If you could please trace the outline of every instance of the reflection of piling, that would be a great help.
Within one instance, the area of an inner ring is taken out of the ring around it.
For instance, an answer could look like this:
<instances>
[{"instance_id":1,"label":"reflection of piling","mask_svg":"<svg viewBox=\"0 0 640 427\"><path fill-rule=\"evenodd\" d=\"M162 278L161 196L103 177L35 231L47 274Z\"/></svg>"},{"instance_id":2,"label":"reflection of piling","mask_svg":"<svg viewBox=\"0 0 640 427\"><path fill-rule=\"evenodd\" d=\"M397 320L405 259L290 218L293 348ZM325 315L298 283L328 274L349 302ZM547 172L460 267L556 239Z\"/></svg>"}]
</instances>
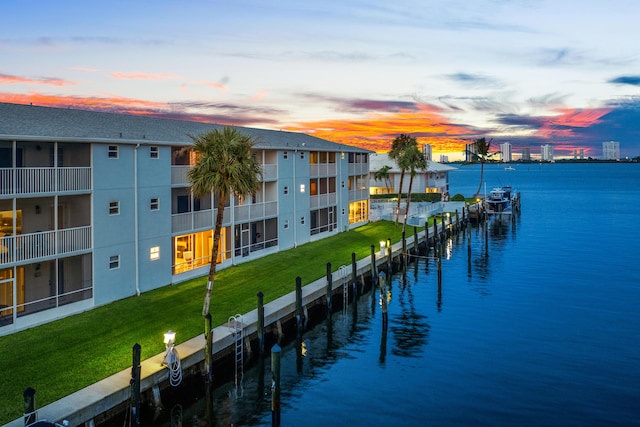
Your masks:
<instances>
[{"instance_id":1,"label":"reflection of piling","mask_svg":"<svg viewBox=\"0 0 640 427\"><path fill-rule=\"evenodd\" d=\"M132 349L132 366L130 386L130 400L131 420L135 426L139 426L140 424L141 388L140 382L141 376L141 347L137 342Z\"/></svg>"},{"instance_id":2,"label":"reflection of piling","mask_svg":"<svg viewBox=\"0 0 640 427\"><path fill-rule=\"evenodd\" d=\"M382 317L382 325L384 330L386 330L388 325L388 319L387 298L386 279L387 277L385 273L381 271L379 279L380 298Z\"/></svg>"},{"instance_id":3,"label":"reflection of piling","mask_svg":"<svg viewBox=\"0 0 640 427\"><path fill-rule=\"evenodd\" d=\"M272 402L272 427L280 427L280 368L281 350L280 345L276 344L272 347L271 354L271 360L272 382L271 388Z\"/></svg>"},{"instance_id":4,"label":"reflection of piling","mask_svg":"<svg viewBox=\"0 0 640 427\"><path fill-rule=\"evenodd\" d=\"M331 319L332 311L332 273L331 264L332 263L328 262L326 268L326 275L327 285L326 294L327 314L327 318Z\"/></svg>"},{"instance_id":5,"label":"reflection of piling","mask_svg":"<svg viewBox=\"0 0 640 427\"><path fill-rule=\"evenodd\" d=\"M403 269L406 267L407 261L408 256L407 255L406 234L404 230L402 233L402 241L401 239L402 244L402 248L400 256L400 261Z\"/></svg>"},{"instance_id":6,"label":"reflection of piling","mask_svg":"<svg viewBox=\"0 0 640 427\"><path fill-rule=\"evenodd\" d=\"M428 255L430 249L429 234L428 217L427 220L425 222L425 227L424 225L425 233L425 241L424 239L425 245L425 254Z\"/></svg>"},{"instance_id":7,"label":"reflection of piling","mask_svg":"<svg viewBox=\"0 0 640 427\"><path fill-rule=\"evenodd\" d=\"M257 306L258 304L257 310L258 318L257 327L258 341L259 353L262 358L264 351L264 331L265 333L264 326L264 294L261 292L257 292Z\"/></svg>"},{"instance_id":8,"label":"reflection of piling","mask_svg":"<svg viewBox=\"0 0 640 427\"><path fill-rule=\"evenodd\" d=\"M392 272L392 253L391 238L388 238L387 241L387 270L389 274Z\"/></svg>"}]
</instances>

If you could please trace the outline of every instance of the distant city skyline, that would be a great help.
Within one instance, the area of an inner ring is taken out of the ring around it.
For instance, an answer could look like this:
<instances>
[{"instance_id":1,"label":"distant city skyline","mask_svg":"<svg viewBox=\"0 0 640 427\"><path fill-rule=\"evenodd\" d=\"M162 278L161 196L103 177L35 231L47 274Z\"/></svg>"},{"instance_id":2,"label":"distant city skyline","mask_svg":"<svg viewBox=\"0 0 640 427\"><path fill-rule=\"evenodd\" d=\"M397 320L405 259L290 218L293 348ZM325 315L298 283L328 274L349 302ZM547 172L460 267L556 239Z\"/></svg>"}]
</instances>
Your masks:
<instances>
[{"instance_id":1,"label":"distant city skyline","mask_svg":"<svg viewBox=\"0 0 640 427\"><path fill-rule=\"evenodd\" d=\"M299 132L380 152L388 150L394 137L406 133L433 147L432 158L464 159L464 146L478 137L492 138L495 152L503 142L511 144L514 156L528 148L533 155L544 145L552 146L556 157L572 157L576 149L584 149L584 157L603 158L603 141L619 141L620 158L640 156L640 58L637 53L639 2L628 0L605 2L550 1L436 0L425 3L412 0L393 2L334 0L299 2L284 0L270 3L240 0L233 2L141 2L61 0L55 3L7 2L2 9L7 18L0 41L0 102L84 109Z\"/></svg>"}]
</instances>

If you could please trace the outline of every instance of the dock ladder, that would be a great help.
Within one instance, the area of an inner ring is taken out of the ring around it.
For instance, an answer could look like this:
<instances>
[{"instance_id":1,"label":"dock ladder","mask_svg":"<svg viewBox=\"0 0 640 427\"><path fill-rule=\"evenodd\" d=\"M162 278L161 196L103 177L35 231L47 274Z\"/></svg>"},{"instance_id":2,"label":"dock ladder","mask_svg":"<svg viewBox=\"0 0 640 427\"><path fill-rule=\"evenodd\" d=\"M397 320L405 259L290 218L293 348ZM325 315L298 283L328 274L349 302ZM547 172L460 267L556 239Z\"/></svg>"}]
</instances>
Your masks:
<instances>
[{"instance_id":1,"label":"dock ladder","mask_svg":"<svg viewBox=\"0 0 640 427\"><path fill-rule=\"evenodd\" d=\"M343 279L343 312L346 312L349 302L349 281L345 279L349 276L349 268L345 265L340 266L338 270L340 279Z\"/></svg>"},{"instance_id":2,"label":"dock ladder","mask_svg":"<svg viewBox=\"0 0 640 427\"><path fill-rule=\"evenodd\" d=\"M236 390L243 378L244 354L244 331L243 318L241 314L237 314L234 316L230 316L228 320L228 328L235 340L235 375L234 373Z\"/></svg>"}]
</instances>

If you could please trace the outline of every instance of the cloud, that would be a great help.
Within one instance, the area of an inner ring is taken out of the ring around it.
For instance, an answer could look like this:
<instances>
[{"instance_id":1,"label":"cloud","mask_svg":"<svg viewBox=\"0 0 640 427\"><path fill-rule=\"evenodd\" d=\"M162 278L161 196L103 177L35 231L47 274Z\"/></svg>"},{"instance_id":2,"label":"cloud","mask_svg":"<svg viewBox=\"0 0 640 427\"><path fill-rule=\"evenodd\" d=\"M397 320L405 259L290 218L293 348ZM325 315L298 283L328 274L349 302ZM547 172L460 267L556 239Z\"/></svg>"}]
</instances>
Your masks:
<instances>
[{"instance_id":1,"label":"cloud","mask_svg":"<svg viewBox=\"0 0 640 427\"><path fill-rule=\"evenodd\" d=\"M619 84L627 85L640 86L640 75L629 75L627 76L621 76L611 79L607 81L608 83Z\"/></svg>"},{"instance_id":2,"label":"cloud","mask_svg":"<svg viewBox=\"0 0 640 427\"><path fill-rule=\"evenodd\" d=\"M448 74L444 77L452 81L460 83L466 87L494 87L501 86L499 81L491 77L479 74L475 74L459 72L460 73Z\"/></svg>"},{"instance_id":3,"label":"cloud","mask_svg":"<svg viewBox=\"0 0 640 427\"><path fill-rule=\"evenodd\" d=\"M69 86L77 84L63 79L49 77L31 78L20 76L11 75L5 74L0 73L0 85L19 84L35 84L40 85L63 86Z\"/></svg>"},{"instance_id":4,"label":"cloud","mask_svg":"<svg viewBox=\"0 0 640 427\"><path fill-rule=\"evenodd\" d=\"M152 74L151 73L139 72L126 73L122 72L112 72L110 75L112 78L120 80L154 80L152 81L175 79L180 77L172 73Z\"/></svg>"}]
</instances>

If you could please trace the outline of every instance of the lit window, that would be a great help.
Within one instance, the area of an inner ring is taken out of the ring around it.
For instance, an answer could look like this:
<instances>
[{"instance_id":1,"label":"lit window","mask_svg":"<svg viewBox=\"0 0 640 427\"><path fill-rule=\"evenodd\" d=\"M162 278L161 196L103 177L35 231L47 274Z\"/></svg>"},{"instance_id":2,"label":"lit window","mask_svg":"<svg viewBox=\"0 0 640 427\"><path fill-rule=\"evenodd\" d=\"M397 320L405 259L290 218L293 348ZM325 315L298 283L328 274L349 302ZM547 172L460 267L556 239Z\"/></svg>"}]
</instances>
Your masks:
<instances>
[{"instance_id":1,"label":"lit window","mask_svg":"<svg viewBox=\"0 0 640 427\"><path fill-rule=\"evenodd\" d=\"M305 192L305 184L300 184L300 192L303 193Z\"/></svg>"},{"instance_id":2,"label":"lit window","mask_svg":"<svg viewBox=\"0 0 640 427\"><path fill-rule=\"evenodd\" d=\"M115 269L119 268L119 255L112 255L114 256L110 256L109 265L109 269Z\"/></svg>"},{"instance_id":3,"label":"lit window","mask_svg":"<svg viewBox=\"0 0 640 427\"><path fill-rule=\"evenodd\" d=\"M119 201L112 201L110 202L109 203L109 215L119 215Z\"/></svg>"},{"instance_id":4,"label":"lit window","mask_svg":"<svg viewBox=\"0 0 640 427\"><path fill-rule=\"evenodd\" d=\"M108 158L118 158L118 146L116 145L109 145L108 148Z\"/></svg>"},{"instance_id":5,"label":"lit window","mask_svg":"<svg viewBox=\"0 0 640 427\"><path fill-rule=\"evenodd\" d=\"M156 159L159 158L159 150L158 146L150 146L149 148L150 158Z\"/></svg>"},{"instance_id":6,"label":"lit window","mask_svg":"<svg viewBox=\"0 0 640 427\"><path fill-rule=\"evenodd\" d=\"M157 198L151 198L150 203L150 209L153 210L159 210L159 199Z\"/></svg>"},{"instance_id":7,"label":"lit window","mask_svg":"<svg viewBox=\"0 0 640 427\"><path fill-rule=\"evenodd\" d=\"M150 250L150 260L155 260L159 259L160 255L160 248L156 246L157 247L151 247Z\"/></svg>"}]
</instances>

